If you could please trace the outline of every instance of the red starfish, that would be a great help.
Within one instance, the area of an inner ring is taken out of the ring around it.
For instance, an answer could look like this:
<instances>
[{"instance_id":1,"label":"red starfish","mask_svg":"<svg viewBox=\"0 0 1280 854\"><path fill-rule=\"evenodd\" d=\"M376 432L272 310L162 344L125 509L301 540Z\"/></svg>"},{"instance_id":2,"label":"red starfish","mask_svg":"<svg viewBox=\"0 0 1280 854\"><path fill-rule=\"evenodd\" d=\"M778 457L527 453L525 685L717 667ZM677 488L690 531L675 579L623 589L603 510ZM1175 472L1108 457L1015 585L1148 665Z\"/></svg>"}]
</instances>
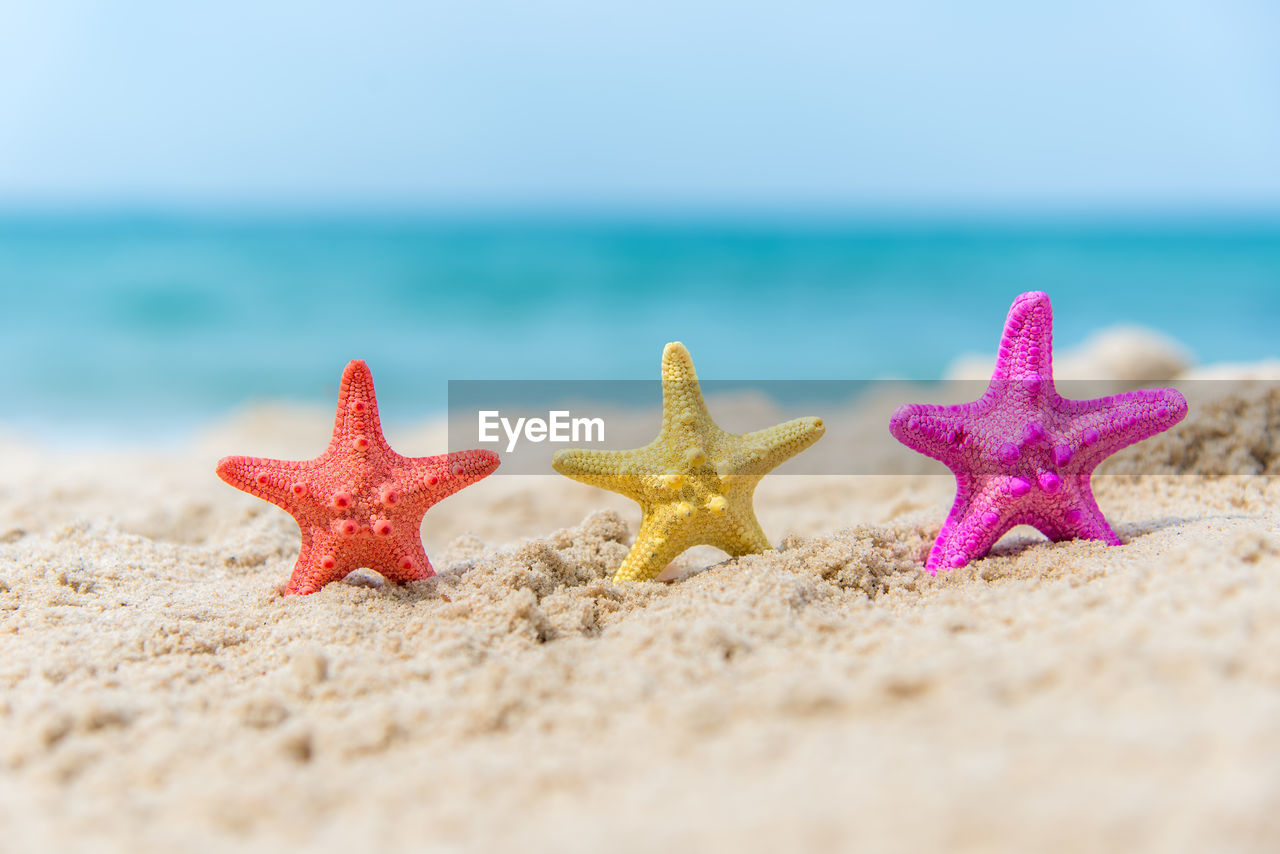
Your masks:
<instances>
[{"instance_id":1,"label":"red starfish","mask_svg":"<svg viewBox=\"0 0 1280 854\"><path fill-rule=\"evenodd\" d=\"M429 578L435 574L421 544L420 527L427 508L493 472L500 463L496 454L486 450L470 450L430 457L406 458L393 451L382 434L371 374L364 361L350 361L343 374L332 440L323 455L311 461L286 461L237 456L223 458L217 465L218 476L231 485L281 507L292 515L301 529L302 546L285 594L309 594L361 567L373 568L391 582L401 583Z\"/></svg>"}]
</instances>

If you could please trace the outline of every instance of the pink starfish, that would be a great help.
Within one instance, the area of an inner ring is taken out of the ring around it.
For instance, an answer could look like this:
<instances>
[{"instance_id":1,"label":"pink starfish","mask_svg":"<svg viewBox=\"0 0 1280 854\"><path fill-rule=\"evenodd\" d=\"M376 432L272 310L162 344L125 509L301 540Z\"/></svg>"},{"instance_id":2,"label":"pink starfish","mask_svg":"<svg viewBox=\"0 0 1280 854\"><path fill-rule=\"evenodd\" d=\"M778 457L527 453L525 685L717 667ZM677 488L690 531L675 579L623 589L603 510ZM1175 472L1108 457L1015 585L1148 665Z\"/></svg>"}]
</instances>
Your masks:
<instances>
[{"instance_id":1,"label":"pink starfish","mask_svg":"<svg viewBox=\"0 0 1280 854\"><path fill-rule=\"evenodd\" d=\"M1102 460L1123 448L1172 427L1186 415L1188 405L1180 393L1172 388L1145 389L1087 401L1067 400L1055 391L1052 372L1052 313L1048 295L1032 291L1016 298L1009 312L991 383L979 401L962 405L903 405L891 416L890 431L902 443L949 466L958 484L954 504L927 558L926 567L934 575L939 568L957 568L986 555L1000 537L1016 525L1029 524L1054 541L1073 538L1098 539L1115 546L1121 543L1100 511L1091 490L1090 475Z\"/></svg>"},{"instance_id":2,"label":"pink starfish","mask_svg":"<svg viewBox=\"0 0 1280 854\"><path fill-rule=\"evenodd\" d=\"M223 458L217 465L218 476L231 485L281 507L292 515L301 529L302 547L285 593L309 594L361 567L372 568L394 583L427 579L435 574L421 544L420 525L428 507L495 471L500 461L495 453L485 450L471 450L430 457L406 458L393 451L382 434L371 374L364 361L351 361L343 374L333 435L327 451L312 461L285 461L237 456Z\"/></svg>"}]
</instances>

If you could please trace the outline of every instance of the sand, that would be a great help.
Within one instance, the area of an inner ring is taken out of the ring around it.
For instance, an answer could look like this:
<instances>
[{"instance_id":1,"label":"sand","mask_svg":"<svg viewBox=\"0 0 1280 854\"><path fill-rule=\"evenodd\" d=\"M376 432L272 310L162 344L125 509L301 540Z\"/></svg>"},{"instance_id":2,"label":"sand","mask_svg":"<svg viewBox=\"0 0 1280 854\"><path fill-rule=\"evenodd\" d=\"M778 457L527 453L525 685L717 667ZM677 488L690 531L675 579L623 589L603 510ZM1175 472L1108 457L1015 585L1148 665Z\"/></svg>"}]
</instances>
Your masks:
<instances>
[{"instance_id":1,"label":"sand","mask_svg":"<svg viewBox=\"0 0 1280 854\"><path fill-rule=\"evenodd\" d=\"M1280 849L1280 457L1280 397L1274 383L1216 384L1177 430L1114 457L1094 480L1097 497L1126 546L1048 542L1028 528L1010 533L987 559L934 579L919 564L952 498L952 480L923 458L917 475L767 477L757 492L758 515L778 550L733 561L708 548L683 555L672 583L609 583L640 518L630 501L558 477L492 477L432 509L422 530L439 578L398 588L369 573L306 598L277 595L297 553L297 528L285 513L219 483L212 464L226 452L313 457L326 443L331 413L266 406L224 421L182 447L58 452L11 434L0 443L0 849L10 851L601 851L1272 851ZM388 439L405 454L439 452L441 425L389 429ZM812 452L841 454L826 438Z\"/></svg>"}]
</instances>

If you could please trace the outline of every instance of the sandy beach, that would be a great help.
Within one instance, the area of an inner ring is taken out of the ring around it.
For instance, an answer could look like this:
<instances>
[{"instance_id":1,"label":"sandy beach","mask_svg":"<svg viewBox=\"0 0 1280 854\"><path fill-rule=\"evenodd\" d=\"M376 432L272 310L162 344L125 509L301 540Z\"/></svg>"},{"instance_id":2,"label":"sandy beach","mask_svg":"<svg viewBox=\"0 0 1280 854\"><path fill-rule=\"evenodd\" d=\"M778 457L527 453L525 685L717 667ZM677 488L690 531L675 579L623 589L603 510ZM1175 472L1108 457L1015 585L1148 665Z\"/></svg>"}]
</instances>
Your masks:
<instances>
[{"instance_id":1,"label":"sandy beach","mask_svg":"<svg viewBox=\"0 0 1280 854\"><path fill-rule=\"evenodd\" d=\"M1114 456L1093 479L1098 501L1126 545L1048 541L1026 528L1006 536L990 557L935 579L920 564L952 500L952 477L923 457L915 475L767 477L757 491L757 514L777 550L730 561L711 548L686 552L671 583L610 583L641 515L631 501L557 476L494 476L430 510L422 535L439 577L399 588L366 573L307 597L280 597L298 548L297 527L284 512L218 482L213 464L228 452L308 459L326 445L332 411L263 406L216 423L181 447L59 452L8 432L0 440L0 845L13 851L321 850L510 851L1275 851L1280 845L1280 618L1280 400L1276 383L1218 381L1177 429ZM384 411L391 446L413 456L444 448L442 425L400 426ZM1190 371L1157 342L1115 363L1192 376L1247 375L1248 369ZM1083 371L1129 380L1099 344L1076 356ZM841 455L830 435L808 453Z\"/></svg>"},{"instance_id":2,"label":"sandy beach","mask_svg":"<svg viewBox=\"0 0 1280 854\"><path fill-rule=\"evenodd\" d=\"M1280 854L1280 0L1101 3L382 2L226 3L11 3L0 23L0 854Z\"/></svg>"}]
</instances>

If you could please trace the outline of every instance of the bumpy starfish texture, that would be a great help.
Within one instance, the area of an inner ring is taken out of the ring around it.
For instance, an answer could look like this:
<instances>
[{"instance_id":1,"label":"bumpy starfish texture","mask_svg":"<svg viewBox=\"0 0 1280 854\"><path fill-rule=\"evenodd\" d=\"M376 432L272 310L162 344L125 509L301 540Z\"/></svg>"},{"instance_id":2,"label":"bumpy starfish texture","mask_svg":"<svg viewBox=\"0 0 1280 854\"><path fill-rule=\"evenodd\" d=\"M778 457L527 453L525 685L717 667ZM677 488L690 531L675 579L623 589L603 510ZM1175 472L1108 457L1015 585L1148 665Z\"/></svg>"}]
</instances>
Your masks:
<instances>
[{"instance_id":1,"label":"bumpy starfish texture","mask_svg":"<svg viewBox=\"0 0 1280 854\"><path fill-rule=\"evenodd\" d=\"M486 450L472 450L421 458L405 458L392 450L382 433L371 374L363 361L351 361L344 370L332 440L323 455L311 461L286 461L237 456L223 458L217 465L218 476L231 485L280 507L292 515L301 529L302 547L285 593L309 594L361 567L374 569L391 582L401 583L429 578L435 574L421 544L420 527L426 510L444 498L485 477L498 467L498 455Z\"/></svg>"},{"instance_id":2,"label":"bumpy starfish texture","mask_svg":"<svg viewBox=\"0 0 1280 854\"><path fill-rule=\"evenodd\" d=\"M1170 388L1140 390L1087 401L1066 400L1055 391L1052 370L1052 312L1048 296L1038 291L1020 295L1010 308L991 383L977 402L957 406L909 405L899 407L891 418L890 431L900 442L947 465L955 475L958 494L928 556L925 567L931 572L959 567L986 555L1001 535L1019 524L1031 525L1053 541L1082 537L1117 545L1121 543L1098 507L1089 480L1098 463L1121 449L1172 427L1186 415L1187 403L1179 392Z\"/></svg>"},{"instance_id":3,"label":"bumpy starfish texture","mask_svg":"<svg viewBox=\"0 0 1280 854\"><path fill-rule=\"evenodd\" d=\"M552 459L555 470L568 477L630 497L640 503L643 513L636 541L616 573L614 581L653 579L682 551L699 544L714 545L735 557L771 548L751 507L754 489L766 473L819 440L825 429L821 418L800 418L763 430L740 435L725 432L713 422L706 407L690 355L681 343L666 344L662 362L663 419L659 437L643 448L626 451L562 450Z\"/></svg>"}]
</instances>

